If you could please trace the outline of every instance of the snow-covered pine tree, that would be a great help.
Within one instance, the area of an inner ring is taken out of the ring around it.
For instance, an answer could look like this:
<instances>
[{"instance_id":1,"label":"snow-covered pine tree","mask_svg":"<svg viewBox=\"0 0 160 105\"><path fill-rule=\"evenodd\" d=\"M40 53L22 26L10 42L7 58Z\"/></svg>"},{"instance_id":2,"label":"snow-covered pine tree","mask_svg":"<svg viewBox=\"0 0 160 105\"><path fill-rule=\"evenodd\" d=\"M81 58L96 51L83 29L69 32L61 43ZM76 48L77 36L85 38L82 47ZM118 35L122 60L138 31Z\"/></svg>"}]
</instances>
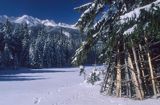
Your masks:
<instances>
[{"instance_id":1,"label":"snow-covered pine tree","mask_svg":"<svg viewBox=\"0 0 160 105\"><path fill-rule=\"evenodd\" d=\"M103 84L100 92L106 93L110 95L115 95L119 97L126 96L131 98L135 98L142 99L148 96L156 95L160 90L158 86L160 83L157 70L155 72L160 62L156 61L159 57L160 52L155 45L159 45L160 25L160 19L159 15L160 11L160 0L94 0L91 4L89 3L85 9L83 8L83 13L78 21L76 25L83 31L87 33L86 41L83 42L81 46L76 52L75 56L73 58L73 63L77 64L81 63L84 59L84 57L99 39L103 41L105 46L100 56L102 58L103 62L107 63L108 67L105 76ZM78 7L78 11L82 7L85 7L85 6ZM153 62L157 62L154 65ZM95 20L100 19L97 21Z\"/></svg>"},{"instance_id":2,"label":"snow-covered pine tree","mask_svg":"<svg viewBox=\"0 0 160 105\"><path fill-rule=\"evenodd\" d=\"M23 36L22 45L21 58L21 65L25 67L28 67L29 65L29 55L30 41L31 40L29 34L29 30L27 24L23 24L22 26L22 30L21 31Z\"/></svg>"},{"instance_id":3,"label":"snow-covered pine tree","mask_svg":"<svg viewBox=\"0 0 160 105\"><path fill-rule=\"evenodd\" d=\"M24 66L21 64L24 64L24 60L22 63L21 59L22 61L21 55L22 57L23 45L22 43L24 39L24 31L23 26L24 28L23 24L21 24L17 26L12 30L13 35L12 36L12 40L13 40L12 44L14 47L14 59L15 57L14 62L14 67Z\"/></svg>"},{"instance_id":4,"label":"snow-covered pine tree","mask_svg":"<svg viewBox=\"0 0 160 105\"><path fill-rule=\"evenodd\" d=\"M38 30L38 34L37 37L32 44L31 49L32 49L30 53L32 56L31 58L30 56L30 61L33 63L31 63L33 67L38 68L42 68L43 66L43 60L44 48L43 50L45 43L45 41L47 37L47 35L46 31L44 27L42 27Z\"/></svg>"},{"instance_id":5,"label":"snow-covered pine tree","mask_svg":"<svg viewBox=\"0 0 160 105\"><path fill-rule=\"evenodd\" d=\"M13 27L11 23L7 20L4 25L3 28L3 30L2 31L4 36L3 37L3 41L1 42L3 42L2 46L3 44L5 45L1 47L3 48L2 57L2 65L5 67L12 67L14 63L13 48L12 41L13 43L12 38L12 29Z\"/></svg>"},{"instance_id":6,"label":"snow-covered pine tree","mask_svg":"<svg viewBox=\"0 0 160 105\"><path fill-rule=\"evenodd\" d=\"M11 18L8 17L8 21L6 16L5 17L7 21L5 22L3 21L0 22L0 54L1 58L0 63L1 67L8 67L8 66L4 64L9 64L3 60L4 56L3 55L9 51L11 59L10 65L13 67L20 67L18 66L25 67L31 67L35 68L46 67L54 67L71 66L71 57L74 53L74 52L79 46L82 41L81 32L80 34L79 30L64 26L58 25L53 27L44 25L40 23L41 24L32 25L28 24L29 20L26 24L25 22L19 23L15 22L15 19ZM90 54L93 54L88 58L93 58L94 60L94 51ZM92 60L88 60L87 62L91 61L92 62L94 61ZM36 21L37 19L33 20L32 22ZM4 49L5 48L8 50L4 51Z\"/></svg>"}]
</instances>

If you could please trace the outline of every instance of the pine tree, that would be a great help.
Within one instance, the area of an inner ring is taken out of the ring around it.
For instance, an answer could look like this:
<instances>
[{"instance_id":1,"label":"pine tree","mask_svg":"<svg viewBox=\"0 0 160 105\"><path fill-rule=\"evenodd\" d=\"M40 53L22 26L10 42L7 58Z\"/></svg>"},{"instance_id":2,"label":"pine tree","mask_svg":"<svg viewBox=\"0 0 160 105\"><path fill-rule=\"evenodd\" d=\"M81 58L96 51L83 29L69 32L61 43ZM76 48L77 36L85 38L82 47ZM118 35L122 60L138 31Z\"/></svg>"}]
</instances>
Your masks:
<instances>
[{"instance_id":1,"label":"pine tree","mask_svg":"<svg viewBox=\"0 0 160 105\"><path fill-rule=\"evenodd\" d=\"M23 36L22 45L21 58L21 65L24 66L28 67L29 65L29 53L30 41L29 30L27 24L23 24L22 28L23 26L22 30Z\"/></svg>"},{"instance_id":2,"label":"pine tree","mask_svg":"<svg viewBox=\"0 0 160 105\"><path fill-rule=\"evenodd\" d=\"M35 68L50 67L54 67L71 66L71 58L74 53L74 52L79 46L82 40L79 30L74 29L65 27L58 26L54 27L50 27L40 24L33 26L27 25L27 23L21 23L23 24L18 23L14 23L14 21L10 22L10 18L4 23L0 23L0 66L7 67L11 66L15 68L20 67L31 67Z\"/></svg>"},{"instance_id":3,"label":"pine tree","mask_svg":"<svg viewBox=\"0 0 160 105\"><path fill-rule=\"evenodd\" d=\"M6 66L11 67L12 67L14 63L13 48L12 41L13 43L12 38L12 34L13 36L12 32L12 28L13 28L11 23L7 20L3 27L3 30L2 30L4 37L3 36L4 43L2 45L4 44L4 47L1 48L4 48L2 54L2 64L4 67L8 67Z\"/></svg>"},{"instance_id":4,"label":"pine tree","mask_svg":"<svg viewBox=\"0 0 160 105\"><path fill-rule=\"evenodd\" d=\"M159 16L160 9L159 0L107 0L95 0L87 5L79 7L78 10L81 10L82 7L83 13L78 21L76 25L78 27L87 34L86 40L82 43L81 47L77 50L75 55L73 58L73 64L79 64L83 62L87 54L94 45L100 40L102 40L105 46L104 47L100 57L102 58L101 60L108 65L105 76L104 81L102 85L101 92L106 93L110 95L115 95L119 97L126 96L131 98L133 97L138 99L142 99L148 96L156 95L159 91L158 86L160 82L155 70L157 66L160 62L153 63L152 59L158 56L160 52L158 49L156 54L154 56L154 50L158 48L150 46L155 43L159 43L159 34L160 20L158 20Z\"/></svg>"}]
</instances>

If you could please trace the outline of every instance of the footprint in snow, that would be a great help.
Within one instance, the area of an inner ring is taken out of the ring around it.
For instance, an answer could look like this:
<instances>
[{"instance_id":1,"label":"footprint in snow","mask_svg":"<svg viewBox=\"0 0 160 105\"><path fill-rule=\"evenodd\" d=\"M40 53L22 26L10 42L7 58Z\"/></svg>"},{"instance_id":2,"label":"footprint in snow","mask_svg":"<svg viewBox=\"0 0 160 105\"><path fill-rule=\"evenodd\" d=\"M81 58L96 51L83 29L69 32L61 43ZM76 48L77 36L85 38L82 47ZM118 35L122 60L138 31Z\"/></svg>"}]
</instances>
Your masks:
<instances>
[{"instance_id":1,"label":"footprint in snow","mask_svg":"<svg viewBox=\"0 0 160 105\"><path fill-rule=\"evenodd\" d=\"M34 100L34 104L39 104L41 100L41 98L35 97Z\"/></svg>"},{"instance_id":2,"label":"footprint in snow","mask_svg":"<svg viewBox=\"0 0 160 105\"><path fill-rule=\"evenodd\" d=\"M48 92L48 95L52 95L52 92Z\"/></svg>"}]
</instances>

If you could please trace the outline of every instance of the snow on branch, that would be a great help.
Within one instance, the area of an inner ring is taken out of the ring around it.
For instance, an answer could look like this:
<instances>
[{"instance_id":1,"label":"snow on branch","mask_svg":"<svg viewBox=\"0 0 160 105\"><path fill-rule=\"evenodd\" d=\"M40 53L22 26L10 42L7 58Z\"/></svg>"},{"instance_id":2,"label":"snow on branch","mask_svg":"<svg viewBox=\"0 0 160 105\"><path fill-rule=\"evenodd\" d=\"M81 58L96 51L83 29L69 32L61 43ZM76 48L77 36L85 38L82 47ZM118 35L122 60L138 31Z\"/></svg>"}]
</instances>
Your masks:
<instances>
[{"instance_id":1,"label":"snow on branch","mask_svg":"<svg viewBox=\"0 0 160 105\"><path fill-rule=\"evenodd\" d=\"M83 30L87 27L89 27L92 23L94 20L96 16L105 5L105 1L101 0L96 0L93 2L92 3L89 8L85 10L83 14L82 14L80 18L76 24L76 26Z\"/></svg>"},{"instance_id":2,"label":"snow on branch","mask_svg":"<svg viewBox=\"0 0 160 105\"><path fill-rule=\"evenodd\" d=\"M137 24L134 25L134 26L130 28L125 31L124 31L123 35L128 35L132 34L135 30L136 27L137 29Z\"/></svg>"},{"instance_id":3,"label":"snow on branch","mask_svg":"<svg viewBox=\"0 0 160 105\"><path fill-rule=\"evenodd\" d=\"M130 11L130 12L125 14L121 16L120 17L121 20L120 21L121 24L126 23L131 19L133 19L137 20L139 17L141 13L141 10L144 10L149 11L152 7L153 4L156 6L160 7L160 0L156 0L156 1L142 7L137 8L132 11Z\"/></svg>"},{"instance_id":4,"label":"snow on branch","mask_svg":"<svg viewBox=\"0 0 160 105\"><path fill-rule=\"evenodd\" d=\"M83 12L87 9L92 5L92 2L88 2L90 3L87 3L81 6L77 7L74 8L74 10L81 12Z\"/></svg>"}]
</instances>

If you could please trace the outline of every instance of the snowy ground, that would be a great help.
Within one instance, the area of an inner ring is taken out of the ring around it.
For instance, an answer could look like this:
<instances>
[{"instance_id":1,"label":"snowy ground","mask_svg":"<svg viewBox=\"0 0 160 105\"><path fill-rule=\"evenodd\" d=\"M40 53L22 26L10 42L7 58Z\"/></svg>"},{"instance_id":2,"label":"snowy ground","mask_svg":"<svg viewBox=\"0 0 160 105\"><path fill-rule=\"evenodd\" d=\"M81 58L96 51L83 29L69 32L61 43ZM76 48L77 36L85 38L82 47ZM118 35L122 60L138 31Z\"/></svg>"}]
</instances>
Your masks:
<instances>
[{"instance_id":1,"label":"snowy ground","mask_svg":"<svg viewBox=\"0 0 160 105\"><path fill-rule=\"evenodd\" d=\"M85 83L83 83L83 78L78 76L79 69L77 68L66 68L64 69L46 69L32 70L28 70L22 69L24 70L8 71L0 71L0 105L160 105L160 99L149 99L142 101L137 101L128 99L105 96L100 95L99 92L99 86L94 86L88 85ZM93 67L87 67L87 69L91 69Z\"/></svg>"}]
</instances>

